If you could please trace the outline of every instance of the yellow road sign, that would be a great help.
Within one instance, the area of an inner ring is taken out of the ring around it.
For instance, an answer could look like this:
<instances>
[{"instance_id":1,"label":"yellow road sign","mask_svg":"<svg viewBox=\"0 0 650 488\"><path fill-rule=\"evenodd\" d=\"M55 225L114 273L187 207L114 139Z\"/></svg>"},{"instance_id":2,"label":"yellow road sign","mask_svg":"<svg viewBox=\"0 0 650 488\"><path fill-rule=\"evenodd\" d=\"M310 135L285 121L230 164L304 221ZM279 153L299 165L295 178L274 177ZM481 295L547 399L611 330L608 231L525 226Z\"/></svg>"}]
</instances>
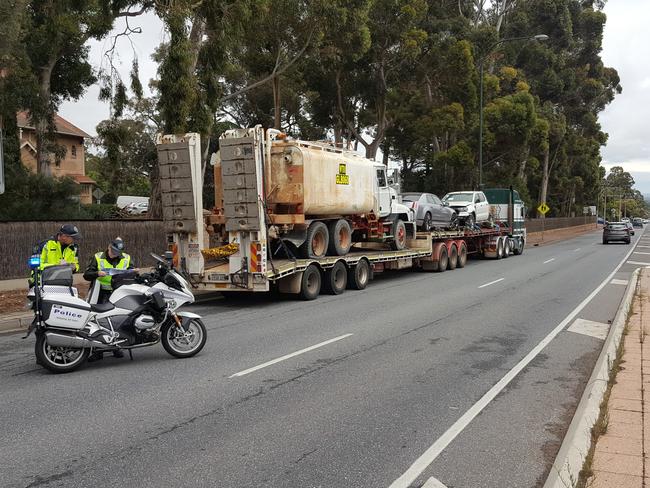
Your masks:
<instances>
[{"instance_id":1,"label":"yellow road sign","mask_svg":"<svg viewBox=\"0 0 650 488\"><path fill-rule=\"evenodd\" d=\"M545 215L550 209L550 207L544 202L537 207L537 209L541 214Z\"/></svg>"}]
</instances>

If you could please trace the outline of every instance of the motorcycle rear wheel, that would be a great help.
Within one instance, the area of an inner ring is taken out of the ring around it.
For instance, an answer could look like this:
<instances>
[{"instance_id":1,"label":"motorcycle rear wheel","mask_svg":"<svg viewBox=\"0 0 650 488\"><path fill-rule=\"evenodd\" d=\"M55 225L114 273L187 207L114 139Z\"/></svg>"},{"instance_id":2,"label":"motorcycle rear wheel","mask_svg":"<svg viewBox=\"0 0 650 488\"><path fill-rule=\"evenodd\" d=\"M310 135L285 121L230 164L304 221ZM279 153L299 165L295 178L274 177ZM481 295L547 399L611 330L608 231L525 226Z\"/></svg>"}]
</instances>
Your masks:
<instances>
[{"instance_id":1,"label":"motorcycle rear wheel","mask_svg":"<svg viewBox=\"0 0 650 488\"><path fill-rule=\"evenodd\" d=\"M203 349L207 339L207 334L206 329L201 319L191 318L183 328L176 327L176 323L170 320L161 327L161 339L164 349L171 355L180 358L187 358L195 355Z\"/></svg>"},{"instance_id":2,"label":"motorcycle rear wheel","mask_svg":"<svg viewBox=\"0 0 650 488\"><path fill-rule=\"evenodd\" d=\"M38 363L45 368L54 373L67 373L75 370L85 363L89 355L89 349L85 348L76 348L56 347L50 346L47 342L47 336L43 333L39 333L36 338L35 349L35 353Z\"/></svg>"}]
</instances>

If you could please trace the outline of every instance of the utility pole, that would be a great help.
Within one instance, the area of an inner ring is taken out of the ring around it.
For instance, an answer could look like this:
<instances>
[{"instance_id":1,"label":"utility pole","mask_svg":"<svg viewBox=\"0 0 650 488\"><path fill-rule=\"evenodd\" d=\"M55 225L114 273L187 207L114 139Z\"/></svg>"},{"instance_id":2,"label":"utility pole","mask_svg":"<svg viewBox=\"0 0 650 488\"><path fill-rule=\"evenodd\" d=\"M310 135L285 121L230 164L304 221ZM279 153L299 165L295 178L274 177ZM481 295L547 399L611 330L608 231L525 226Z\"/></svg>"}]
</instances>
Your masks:
<instances>
[{"instance_id":1,"label":"utility pole","mask_svg":"<svg viewBox=\"0 0 650 488\"><path fill-rule=\"evenodd\" d=\"M4 194L5 190L4 162L4 134L3 130L4 128L2 115L0 115L0 194Z\"/></svg>"}]
</instances>

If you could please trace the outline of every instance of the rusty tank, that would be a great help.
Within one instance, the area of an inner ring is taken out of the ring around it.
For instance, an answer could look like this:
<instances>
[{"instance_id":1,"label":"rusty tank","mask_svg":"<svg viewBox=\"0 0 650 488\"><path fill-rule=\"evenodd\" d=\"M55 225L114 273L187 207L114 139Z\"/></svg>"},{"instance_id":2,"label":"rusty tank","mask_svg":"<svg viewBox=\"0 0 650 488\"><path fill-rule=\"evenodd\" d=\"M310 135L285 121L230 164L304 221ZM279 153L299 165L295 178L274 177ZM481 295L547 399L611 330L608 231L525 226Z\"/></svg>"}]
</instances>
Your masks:
<instances>
[{"instance_id":1,"label":"rusty tank","mask_svg":"<svg viewBox=\"0 0 650 488\"><path fill-rule=\"evenodd\" d=\"M366 159L351 151L341 150L323 144L291 140L273 141L270 153L270 160L266 160L265 173L267 202L272 207L275 214L299 214L322 217L338 215L344 216L377 213L378 205L376 196L377 190L375 162Z\"/></svg>"}]
</instances>

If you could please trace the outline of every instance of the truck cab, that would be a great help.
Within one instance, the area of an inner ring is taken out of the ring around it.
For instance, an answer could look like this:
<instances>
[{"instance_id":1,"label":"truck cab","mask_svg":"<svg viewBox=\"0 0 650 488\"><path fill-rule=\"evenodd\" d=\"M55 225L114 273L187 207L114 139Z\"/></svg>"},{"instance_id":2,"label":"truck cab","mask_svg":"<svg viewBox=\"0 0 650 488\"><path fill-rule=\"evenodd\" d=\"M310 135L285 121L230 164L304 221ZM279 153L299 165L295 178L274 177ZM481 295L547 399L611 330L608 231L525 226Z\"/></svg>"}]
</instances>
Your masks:
<instances>
[{"instance_id":1,"label":"truck cab","mask_svg":"<svg viewBox=\"0 0 650 488\"><path fill-rule=\"evenodd\" d=\"M398 197L398 193L390 184L385 165L380 163L375 164L376 174L376 191L378 203L378 217L385 218L391 215L400 216L408 222L412 222L414 219L412 210L405 205L399 202Z\"/></svg>"}]
</instances>

